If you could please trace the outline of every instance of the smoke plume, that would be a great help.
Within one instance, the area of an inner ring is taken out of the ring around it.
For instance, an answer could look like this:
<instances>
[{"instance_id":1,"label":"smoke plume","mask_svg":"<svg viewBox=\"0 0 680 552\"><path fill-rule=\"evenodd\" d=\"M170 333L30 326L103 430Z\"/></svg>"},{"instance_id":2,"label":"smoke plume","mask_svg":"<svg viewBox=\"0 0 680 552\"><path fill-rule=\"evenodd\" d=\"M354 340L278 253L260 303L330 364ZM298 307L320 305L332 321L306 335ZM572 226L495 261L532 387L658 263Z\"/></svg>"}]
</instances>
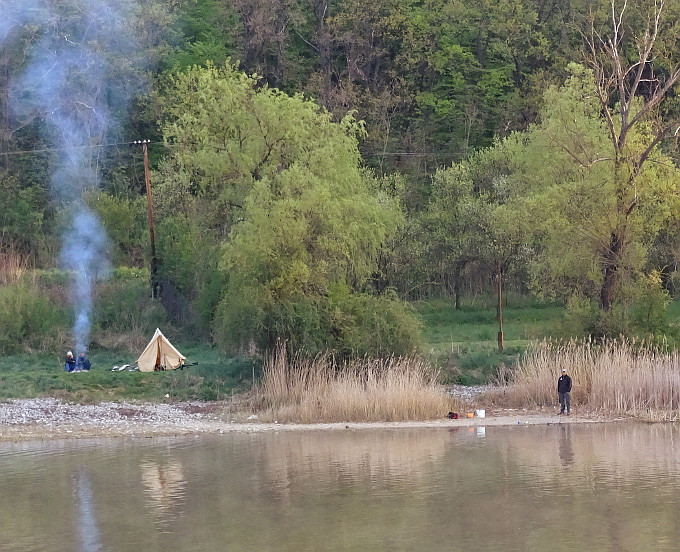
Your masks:
<instances>
[{"instance_id":1,"label":"smoke plume","mask_svg":"<svg viewBox=\"0 0 680 552\"><path fill-rule=\"evenodd\" d=\"M13 112L19 121L40 120L54 153L51 163L50 188L58 208L64 211L68 220L60 256L61 267L72 272L72 297L75 323L73 328L77 353L88 348L93 308L93 285L99 279L106 276L108 269L108 241L98 216L87 207L84 198L85 191L98 187L101 171L103 146L113 139L116 133L115 121L123 116L131 89L130 82L138 48L130 36L130 18L135 4L134 0L0 0L0 44L20 42L30 55L20 75L14 77L10 89Z\"/></svg>"}]
</instances>

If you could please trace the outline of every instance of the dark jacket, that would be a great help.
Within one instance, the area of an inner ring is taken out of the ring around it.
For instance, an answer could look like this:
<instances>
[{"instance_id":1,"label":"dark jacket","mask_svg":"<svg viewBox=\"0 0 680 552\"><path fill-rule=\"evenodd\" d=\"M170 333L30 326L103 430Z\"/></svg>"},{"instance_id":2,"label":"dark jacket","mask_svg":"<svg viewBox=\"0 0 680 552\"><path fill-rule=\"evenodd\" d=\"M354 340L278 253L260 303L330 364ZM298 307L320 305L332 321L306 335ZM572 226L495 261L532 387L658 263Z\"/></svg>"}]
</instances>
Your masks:
<instances>
[{"instance_id":1,"label":"dark jacket","mask_svg":"<svg viewBox=\"0 0 680 552\"><path fill-rule=\"evenodd\" d=\"M557 390L559 394L560 393L570 392L572 388L572 381L569 375L563 374L558 380Z\"/></svg>"},{"instance_id":2,"label":"dark jacket","mask_svg":"<svg viewBox=\"0 0 680 552\"><path fill-rule=\"evenodd\" d=\"M90 370L91 364L87 356L78 356L77 360L76 361L76 369L85 370Z\"/></svg>"},{"instance_id":3,"label":"dark jacket","mask_svg":"<svg viewBox=\"0 0 680 552\"><path fill-rule=\"evenodd\" d=\"M75 358L71 356L71 357L67 356L65 360L65 370L69 372L75 370L76 360Z\"/></svg>"}]
</instances>

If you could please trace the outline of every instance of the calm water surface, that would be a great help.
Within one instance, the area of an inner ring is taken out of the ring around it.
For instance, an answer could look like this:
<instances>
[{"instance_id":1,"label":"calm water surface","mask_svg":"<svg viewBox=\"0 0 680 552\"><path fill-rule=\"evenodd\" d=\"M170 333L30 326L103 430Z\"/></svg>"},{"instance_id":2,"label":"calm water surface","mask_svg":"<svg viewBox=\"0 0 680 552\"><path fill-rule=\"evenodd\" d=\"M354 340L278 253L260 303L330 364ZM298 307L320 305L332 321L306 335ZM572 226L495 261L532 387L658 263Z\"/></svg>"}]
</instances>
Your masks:
<instances>
[{"instance_id":1,"label":"calm water surface","mask_svg":"<svg viewBox=\"0 0 680 552\"><path fill-rule=\"evenodd\" d=\"M443 429L238 434L199 438L79 441L65 441L0 445L0 551L296 551L633 551L677 551L680 545L680 430L670 425L628 424L571 426L561 425Z\"/></svg>"}]
</instances>

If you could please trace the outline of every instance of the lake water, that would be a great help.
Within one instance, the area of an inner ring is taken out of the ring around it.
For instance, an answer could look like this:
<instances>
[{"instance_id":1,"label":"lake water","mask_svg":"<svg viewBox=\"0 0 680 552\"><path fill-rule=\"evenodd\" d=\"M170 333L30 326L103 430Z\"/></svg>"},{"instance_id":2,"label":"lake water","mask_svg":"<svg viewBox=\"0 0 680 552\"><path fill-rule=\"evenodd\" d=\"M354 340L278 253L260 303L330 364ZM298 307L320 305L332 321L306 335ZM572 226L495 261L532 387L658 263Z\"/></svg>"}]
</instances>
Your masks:
<instances>
[{"instance_id":1,"label":"lake water","mask_svg":"<svg viewBox=\"0 0 680 552\"><path fill-rule=\"evenodd\" d=\"M184 551L574 551L676 551L680 545L680 430L672 425L618 424L526 426L446 429L272 432L175 439L140 439L0 444L0 551Z\"/></svg>"}]
</instances>

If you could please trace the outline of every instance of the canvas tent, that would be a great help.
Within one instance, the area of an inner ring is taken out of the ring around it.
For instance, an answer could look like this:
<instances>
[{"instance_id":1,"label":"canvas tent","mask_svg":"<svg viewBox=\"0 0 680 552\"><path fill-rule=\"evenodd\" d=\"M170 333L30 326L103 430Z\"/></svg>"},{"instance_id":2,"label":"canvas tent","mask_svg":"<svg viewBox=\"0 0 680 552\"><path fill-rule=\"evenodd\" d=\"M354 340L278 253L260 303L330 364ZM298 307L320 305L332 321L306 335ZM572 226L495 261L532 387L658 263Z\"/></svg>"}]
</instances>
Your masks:
<instances>
[{"instance_id":1,"label":"canvas tent","mask_svg":"<svg viewBox=\"0 0 680 552\"><path fill-rule=\"evenodd\" d=\"M137 365L142 372L150 372L162 370L172 370L183 367L186 359L167 339L157 327L152 339L140 356L137 361Z\"/></svg>"}]
</instances>

